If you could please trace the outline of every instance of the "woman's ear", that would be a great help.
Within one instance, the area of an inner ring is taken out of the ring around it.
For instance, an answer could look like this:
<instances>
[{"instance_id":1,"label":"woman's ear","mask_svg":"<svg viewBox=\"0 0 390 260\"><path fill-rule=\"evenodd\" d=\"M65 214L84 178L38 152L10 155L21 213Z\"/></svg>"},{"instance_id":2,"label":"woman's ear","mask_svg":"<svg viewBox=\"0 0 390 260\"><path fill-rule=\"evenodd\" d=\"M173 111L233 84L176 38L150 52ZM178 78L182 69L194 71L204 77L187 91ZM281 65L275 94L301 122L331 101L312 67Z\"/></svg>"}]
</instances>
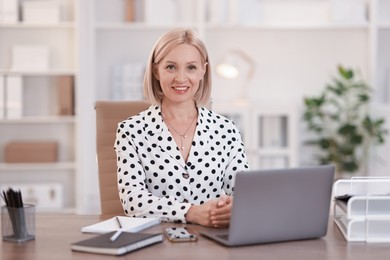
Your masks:
<instances>
[{"instance_id":1,"label":"woman's ear","mask_svg":"<svg viewBox=\"0 0 390 260\"><path fill-rule=\"evenodd\" d=\"M202 79L203 79L206 73L208 64L206 61L203 66Z\"/></svg>"},{"instance_id":2,"label":"woman's ear","mask_svg":"<svg viewBox=\"0 0 390 260\"><path fill-rule=\"evenodd\" d=\"M159 80L158 69L158 64L153 63L155 64L152 65L152 69L154 77L158 80Z\"/></svg>"}]
</instances>

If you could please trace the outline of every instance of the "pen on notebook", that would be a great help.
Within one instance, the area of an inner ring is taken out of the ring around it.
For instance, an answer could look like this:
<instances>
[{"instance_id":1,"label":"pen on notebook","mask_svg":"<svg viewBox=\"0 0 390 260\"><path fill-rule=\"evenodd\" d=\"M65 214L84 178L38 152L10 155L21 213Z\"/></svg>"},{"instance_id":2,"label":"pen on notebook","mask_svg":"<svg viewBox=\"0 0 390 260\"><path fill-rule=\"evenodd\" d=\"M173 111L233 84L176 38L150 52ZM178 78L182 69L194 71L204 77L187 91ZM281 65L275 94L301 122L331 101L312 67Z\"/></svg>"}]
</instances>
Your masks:
<instances>
[{"instance_id":1,"label":"pen on notebook","mask_svg":"<svg viewBox=\"0 0 390 260\"><path fill-rule=\"evenodd\" d=\"M115 218L118 224L119 228L119 230L118 230L110 237L110 241L113 242L121 235L122 231L122 226L118 217Z\"/></svg>"}]
</instances>

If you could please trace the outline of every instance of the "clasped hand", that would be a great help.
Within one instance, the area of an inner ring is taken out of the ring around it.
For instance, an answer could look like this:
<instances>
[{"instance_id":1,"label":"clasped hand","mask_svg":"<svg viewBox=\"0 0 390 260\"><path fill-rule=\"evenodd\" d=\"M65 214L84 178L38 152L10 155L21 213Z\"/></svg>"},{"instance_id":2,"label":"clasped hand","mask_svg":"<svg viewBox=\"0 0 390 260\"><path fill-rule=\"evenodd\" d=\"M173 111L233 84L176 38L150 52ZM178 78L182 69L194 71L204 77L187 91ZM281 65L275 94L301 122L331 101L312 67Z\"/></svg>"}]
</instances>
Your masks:
<instances>
[{"instance_id":1,"label":"clasped hand","mask_svg":"<svg viewBox=\"0 0 390 260\"><path fill-rule=\"evenodd\" d=\"M219 198L210 200L205 203L201 205L195 205L191 206L191 207L187 213L186 218L188 222L196 223L205 226L210 227L221 228L228 227L230 222L230 218L233 201L233 197L225 195L223 195Z\"/></svg>"}]
</instances>

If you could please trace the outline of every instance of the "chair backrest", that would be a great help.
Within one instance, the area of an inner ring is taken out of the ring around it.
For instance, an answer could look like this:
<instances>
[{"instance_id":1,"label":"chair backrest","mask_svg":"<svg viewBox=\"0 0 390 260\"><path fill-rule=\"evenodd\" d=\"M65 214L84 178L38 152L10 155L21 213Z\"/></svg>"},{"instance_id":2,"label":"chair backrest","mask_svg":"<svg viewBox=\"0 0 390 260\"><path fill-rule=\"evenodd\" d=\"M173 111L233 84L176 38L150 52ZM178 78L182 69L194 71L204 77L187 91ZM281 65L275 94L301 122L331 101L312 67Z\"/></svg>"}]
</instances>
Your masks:
<instances>
[{"instance_id":1,"label":"chair backrest","mask_svg":"<svg viewBox=\"0 0 390 260\"><path fill-rule=\"evenodd\" d=\"M116 160L116 154L114 150L114 144L116 135L117 125L119 122L148 108L149 104L145 101L95 101L96 119L96 142L99 182L101 214L123 214L124 211L120 202L117 185L117 177L116 173L117 169Z\"/></svg>"}]
</instances>

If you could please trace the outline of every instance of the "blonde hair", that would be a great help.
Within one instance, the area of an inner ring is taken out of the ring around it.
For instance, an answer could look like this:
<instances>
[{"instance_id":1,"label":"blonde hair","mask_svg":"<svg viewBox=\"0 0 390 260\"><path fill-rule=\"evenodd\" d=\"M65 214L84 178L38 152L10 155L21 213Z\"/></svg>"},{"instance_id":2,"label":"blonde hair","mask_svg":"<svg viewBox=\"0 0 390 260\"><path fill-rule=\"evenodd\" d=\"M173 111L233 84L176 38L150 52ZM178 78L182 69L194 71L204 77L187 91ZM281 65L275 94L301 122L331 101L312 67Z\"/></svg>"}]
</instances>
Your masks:
<instances>
[{"instance_id":1,"label":"blonde hair","mask_svg":"<svg viewBox=\"0 0 390 260\"><path fill-rule=\"evenodd\" d=\"M203 63L207 63L206 67L206 71L203 78L200 82L199 88L194 98L197 105L206 105L209 103L211 94L211 68L207 50L205 45L197 33L193 30L189 29L178 28L170 31L161 36L154 46L148 59L144 79L144 94L147 101L152 104L159 105L163 97L163 93L159 82L154 75L154 66L160 62L172 49L181 44L187 44L195 47L199 51Z\"/></svg>"}]
</instances>

